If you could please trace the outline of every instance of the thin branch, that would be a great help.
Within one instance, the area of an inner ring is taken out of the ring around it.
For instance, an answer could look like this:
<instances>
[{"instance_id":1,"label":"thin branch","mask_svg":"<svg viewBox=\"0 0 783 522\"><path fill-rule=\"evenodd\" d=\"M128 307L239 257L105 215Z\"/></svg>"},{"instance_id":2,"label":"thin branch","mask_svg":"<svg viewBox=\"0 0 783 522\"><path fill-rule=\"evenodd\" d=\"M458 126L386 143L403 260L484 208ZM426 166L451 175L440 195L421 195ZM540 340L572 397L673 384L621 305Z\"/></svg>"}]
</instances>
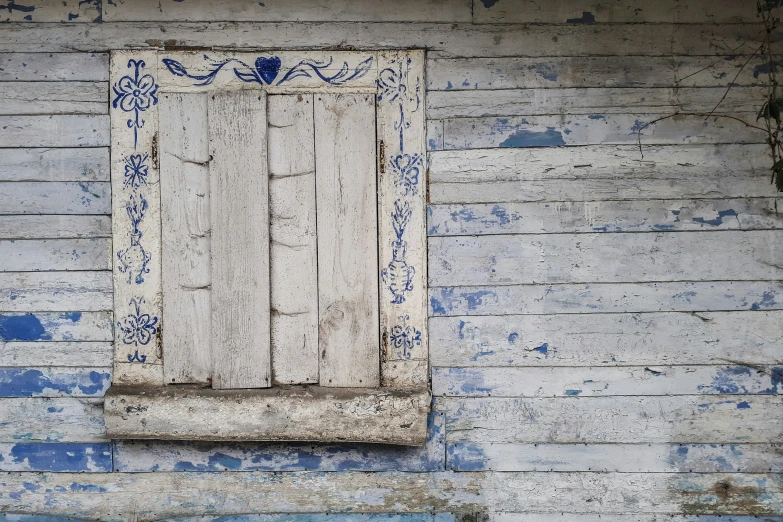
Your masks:
<instances>
[{"instance_id":1,"label":"thin branch","mask_svg":"<svg viewBox=\"0 0 783 522\"><path fill-rule=\"evenodd\" d=\"M690 74L689 74L678 80L675 80L675 85L693 76L711 68L720 63L724 62L727 57L721 57L721 58L710 64ZM750 43L746 40L730 52L728 56L732 56L741 48ZM758 32L761 33L767 30L766 28Z\"/></svg>"},{"instance_id":2,"label":"thin branch","mask_svg":"<svg viewBox=\"0 0 783 522\"><path fill-rule=\"evenodd\" d=\"M748 58L745 62L741 67L731 82L729 83L727 88L722 97L709 113L710 117L725 99L730 91L733 87L737 79L744 69L753 58L765 47L765 43L762 43Z\"/></svg>"},{"instance_id":3,"label":"thin branch","mask_svg":"<svg viewBox=\"0 0 783 522\"><path fill-rule=\"evenodd\" d=\"M695 116L708 118L710 117L719 118L723 118L737 121L745 125L746 127L759 130L766 133L767 129L747 122L738 117L725 114L711 114L692 112L675 112L675 113L660 117L647 123L638 129L637 130L637 141L641 157L643 160L643 150L641 140L642 131L650 126L659 122L665 120L678 116Z\"/></svg>"}]
</instances>

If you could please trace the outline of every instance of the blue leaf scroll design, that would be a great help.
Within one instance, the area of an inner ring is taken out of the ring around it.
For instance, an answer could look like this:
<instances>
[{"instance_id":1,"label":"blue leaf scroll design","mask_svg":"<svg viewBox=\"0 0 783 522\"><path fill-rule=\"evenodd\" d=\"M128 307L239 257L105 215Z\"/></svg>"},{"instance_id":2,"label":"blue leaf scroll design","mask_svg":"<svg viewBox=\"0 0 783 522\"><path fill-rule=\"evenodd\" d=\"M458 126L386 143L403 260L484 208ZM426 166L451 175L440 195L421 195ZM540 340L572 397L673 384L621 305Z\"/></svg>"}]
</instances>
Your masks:
<instances>
[{"instance_id":1,"label":"blue leaf scroll design","mask_svg":"<svg viewBox=\"0 0 783 522\"><path fill-rule=\"evenodd\" d=\"M128 274L128 283L134 282L138 285L144 283L144 275L150 272L149 264L151 259L150 253L145 250L141 244L141 240L143 235L139 229L139 225L143 218L145 213L148 208L148 201L140 193L138 201L132 193L126 205L126 211L131 221L132 227L130 238L130 247L117 251L117 256L119 263L117 268L120 272Z\"/></svg>"},{"instance_id":2,"label":"blue leaf scroll design","mask_svg":"<svg viewBox=\"0 0 783 522\"><path fill-rule=\"evenodd\" d=\"M142 60L129 59L127 67L134 70L133 75L126 75L120 78L113 86L113 91L116 96L112 103L113 108L122 110L127 113L133 113L133 117L127 120L127 126L134 131L134 150L137 145L138 132L144 125L145 121L141 118L141 114L158 103L157 92L159 88L151 74L142 74L141 70L146 67L146 63Z\"/></svg>"},{"instance_id":3,"label":"blue leaf scroll design","mask_svg":"<svg viewBox=\"0 0 783 522\"><path fill-rule=\"evenodd\" d=\"M142 345L147 345L158 332L158 325L159 318L142 311L142 307L145 303L145 298L132 298L129 303L131 307L131 312L120 321L117 322L117 326L121 334L120 339L124 344L137 346Z\"/></svg>"},{"instance_id":4,"label":"blue leaf scroll design","mask_svg":"<svg viewBox=\"0 0 783 522\"><path fill-rule=\"evenodd\" d=\"M125 179L123 184L125 188L139 189L141 185L147 185L148 169L147 161L149 156L148 154L133 154L122 159L125 163L124 172Z\"/></svg>"},{"instance_id":5,"label":"blue leaf scroll design","mask_svg":"<svg viewBox=\"0 0 783 522\"><path fill-rule=\"evenodd\" d=\"M390 103L397 103L399 113L394 125L394 129L399 132L399 148L400 152L404 151L404 132L411 124L409 115L418 111L421 106L421 93L420 78L416 77L416 87L410 90L408 84L412 60L409 58L405 60L395 60L391 62L397 64L397 68L389 67L380 71L377 82L379 90L377 97L378 101L386 100Z\"/></svg>"},{"instance_id":6,"label":"blue leaf scroll design","mask_svg":"<svg viewBox=\"0 0 783 522\"><path fill-rule=\"evenodd\" d=\"M145 355L141 355L139 354L139 350L136 350L134 354L129 354L127 355L129 363L130 362L138 362L142 363L146 362L147 356Z\"/></svg>"},{"instance_id":7,"label":"blue leaf scroll design","mask_svg":"<svg viewBox=\"0 0 783 522\"><path fill-rule=\"evenodd\" d=\"M381 272L382 280L393 296L392 304L400 304L406 301L405 294L413 290L413 280L415 273L415 268L407 264L406 260L407 242L402 239L406 228L412 215L412 211L408 202L399 199L394 202L395 209L391 216L396 239L392 241L392 260Z\"/></svg>"},{"instance_id":8,"label":"blue leaf scroll design","mask_svg":"<svg viewBox=\"0 0 783 522\"><path fill-rule=\"evenodd\" d=\"M411 195L416 196L418 192L419 175L422 164L422 156L418 154L408 155L410 154L400 154L390 158L390 166L395 176L394 183L395 187L403 189L403 196Z\"/></svg>"},{"instance_id":9,"label":"blue leaf scroll design","mask_svg":"<svg viewBox=\"0 0 783 522\"><path fill-rule=\"evenodd\" d=\"M406 359L410 359L414 348L420 347L422 343L421 336L421 331L406 323L410 320L410 316L406 314L397 318L403 324L398 324L392 327L390 337L392 345L397 352L397 356Z\"/></svg>"},{"instance_id":10,"label":"blue leaf scroll design","mask_svg":"<svg viewBox=\"0 0 783 522\"><path fill-rule=\"evenodd\" d=\"M320 78L323 82L335 86L340 86L365 75L369 70L373 60L372 55L359 63L356 67L351 68L346 61L338 71L331 75L326 72L333 63L332 57L325 61L306 59L301 61L286 71L278 81L282 65L282 60L278 56L258 57L252 65L236 58L228 58L224 60L214 60L207 55L203 55L207 70L206 74L199 74L191 73L182 63L166 57L162 61L172 75L194 79L194 86L206 86L211 84L224 67L231 66L236 77L240 80L247 83L256 83L260 85L279 86L297 78Z\"/></svg>"}]
</instances>

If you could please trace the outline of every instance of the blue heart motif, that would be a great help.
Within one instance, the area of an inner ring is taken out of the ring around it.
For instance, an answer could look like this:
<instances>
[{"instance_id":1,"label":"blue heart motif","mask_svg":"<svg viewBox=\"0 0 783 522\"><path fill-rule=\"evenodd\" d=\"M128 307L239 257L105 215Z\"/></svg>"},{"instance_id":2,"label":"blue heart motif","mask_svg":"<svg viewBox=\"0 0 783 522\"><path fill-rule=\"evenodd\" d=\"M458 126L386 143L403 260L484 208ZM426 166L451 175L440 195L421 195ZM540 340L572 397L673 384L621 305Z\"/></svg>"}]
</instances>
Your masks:
<instances>
[{"instance_id":1,"label":"blue heart motif","mask_svg":"<svg viewBox=\"0 0 783 522\"><path fill-rule=\"evenodd\" d=\"M277 76L281 67L281 58L274 56L268 58L262 57L258 57L255 62L255 67L259 75L264 82L271 85Z\"/></svg>"}]
</instances>

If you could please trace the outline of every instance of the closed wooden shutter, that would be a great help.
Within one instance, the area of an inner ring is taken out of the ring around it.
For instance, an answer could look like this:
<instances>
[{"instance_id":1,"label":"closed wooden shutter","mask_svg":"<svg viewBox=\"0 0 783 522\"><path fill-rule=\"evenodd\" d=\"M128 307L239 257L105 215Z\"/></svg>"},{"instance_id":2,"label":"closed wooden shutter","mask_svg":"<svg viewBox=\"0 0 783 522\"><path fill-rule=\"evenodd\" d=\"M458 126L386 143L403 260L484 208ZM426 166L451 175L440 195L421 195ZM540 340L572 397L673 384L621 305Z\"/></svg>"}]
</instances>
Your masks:
<instances>
[{"instance_id":1,"label":"closed wooden shutter","mask_svg":"<svg viewBox=\"0 0 783 522\"><path fill-rule=\"evenodd\" d=\"M163 259L163 310L168 322L163 331L164 378L167 384L212 382L212 388L258 388L281 384L316 384L333 387L379 387L380 381L378 222L375 95L367 94L266 95L263 91L233 91L229 92L164 94L160 101L160 164Z\"/></svg>"}]
</instances>

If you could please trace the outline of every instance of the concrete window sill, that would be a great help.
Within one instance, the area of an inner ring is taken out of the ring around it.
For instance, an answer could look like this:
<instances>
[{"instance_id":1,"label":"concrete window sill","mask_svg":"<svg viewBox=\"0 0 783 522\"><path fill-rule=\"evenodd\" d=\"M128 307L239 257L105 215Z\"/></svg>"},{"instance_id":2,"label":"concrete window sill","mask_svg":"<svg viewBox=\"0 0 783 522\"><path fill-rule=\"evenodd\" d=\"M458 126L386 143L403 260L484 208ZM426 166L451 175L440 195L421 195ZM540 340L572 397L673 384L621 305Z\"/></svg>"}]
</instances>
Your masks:
<instances>
[{"instance_id":1,"label":"concrete window sill","mask_svg":"<svg viewBox=\"0 0 783 522\"><path fill-rule=\"evenodd\" d=\"M165 439L174 440L362 442L407 445L424 445L431 398L429 390L423 387L402 389L332 388L313 386L280 386L264 389L230 390L215 390L197 385L153 386L120 386L114 385L105 394L104 417L108 436L113 439Z\"/></svg>"}]
</instances>

